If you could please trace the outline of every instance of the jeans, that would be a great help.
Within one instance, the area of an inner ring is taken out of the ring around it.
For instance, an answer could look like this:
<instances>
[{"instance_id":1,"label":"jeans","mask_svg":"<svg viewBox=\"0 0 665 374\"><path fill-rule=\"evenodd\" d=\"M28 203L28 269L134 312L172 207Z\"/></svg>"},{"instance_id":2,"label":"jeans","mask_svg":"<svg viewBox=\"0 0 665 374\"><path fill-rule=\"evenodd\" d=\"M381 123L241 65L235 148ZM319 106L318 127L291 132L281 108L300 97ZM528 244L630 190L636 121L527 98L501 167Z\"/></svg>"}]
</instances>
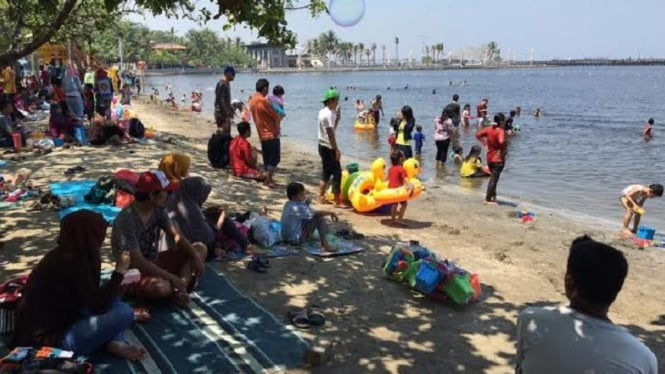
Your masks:
<instances>
[{"instance_id":1,"label":"jeans","mask_svg":"<svg viewBox=\"0 0 665 374\"><path fill-rule=\"evenodd\" d=\"M79 120L83 120L84 110L83 101L81 95L75 96L66 96L66 104L69 111L75 115Z\"/></svg>"},{"instance_id":2,"label":"jeans","mask_svg":"<svg viewBox=\"0 0 665 374\"><path fill-rule=\"evenodd\" d=\"M404 155L404 158L405 160L413 157L413 154L411 145L405 145L397 144L397 150L401 151Z\"/></svg>"},{"instance_id":3,"label":"jeans","mask_svg":"<svg viewBox=\"0 0 665 374\"><path fill-rule=\"evenodd\" d=\"M486 201L496 201L496 192L497 186L500 176L500 175L504 168L504 162L498 163L487 163L491 173L490 178L487 189L486 197Z\"/></svg>"},{"instance_id":4,"label":"jeans","mask_svg":"<svg viewBox=\"0 0 665 374\"><path fill-rule=\"evenodd\" d=\"M437 150L436 157L436 161L440 162L445 163L447 159L447 155L450 143L450 138L443 140L436 140L435 142Z\"/></svg>"},{"instance_id":5,"label":"jeans","mask_svg":"<svg viewBox=\"0 0 665 374\"><path fill-rule=\"evenodd\" d=\"M114 298L108 310L104 314L96 315L91 315L88 310L83 310L81 314L85 317L72 324L65 333L61 346L62 349L73 351L78 355L85 355L96 351L101 348L107 343L111 341L124 341L124 332L130 327L133 322L134 316L134 311L129 305L123 302L118 298Z\"/></svg>"}]
</instances>

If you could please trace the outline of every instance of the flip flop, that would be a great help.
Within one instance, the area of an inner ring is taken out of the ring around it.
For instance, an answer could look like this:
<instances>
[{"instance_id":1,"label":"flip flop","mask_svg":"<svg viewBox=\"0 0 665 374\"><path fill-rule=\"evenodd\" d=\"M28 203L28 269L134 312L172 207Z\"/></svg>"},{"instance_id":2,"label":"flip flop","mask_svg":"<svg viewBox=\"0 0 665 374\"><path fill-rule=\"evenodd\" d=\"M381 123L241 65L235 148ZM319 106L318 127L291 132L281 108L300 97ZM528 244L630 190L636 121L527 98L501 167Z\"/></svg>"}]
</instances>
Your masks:
<instances>
[{"instance_id":1,"label":"flip flop","mask_svg":"<svg viewBox=\"0 0 665 374\"><path fill-rule=\"evenodd\" d=\"M143 307L139 307L141 308L134 308L134 322L140 323L144 323L149 321L151 318L151 316L148 309Z\"/></svg>"},{"instance_id":2,"label":"flip flop","mask_svg":"<svg viewBox=\"0 0 665 374\"><path fill-rule=\"evenodd\" d=\"M258 273L266 273L267 269L263 266L261 264L256 258L254 258L246 264L246 269L254 271Z\"/></svg>"},{"instance_id":3,"label":"flip flop","mask_svg":"<svg viewBox=\"0 0 665 374\"><path fill-rule=\"evenodd\" d=\"M270 262L268 258L266 257L256 257L255 260L259 265L265 268L270 268Z\"/></svg>"},{"instance_id":4,"label":"flip flop","mask_svg":"<svg viewBox=\"0 0 665 374\"><path fill-rule=\"evenodd\" d=\"M290 322L296 327L303 329L308 329L311 325L310 320L308 316L308 309L292 309L294 310L289 310L287 314Z\"/></svg>"},{"instance_id":5,"label":"flip flop","mask_svg":"<svg viewBox=\"0 0 665 374\"><path fill-rule=\"evenodd\" d=\"M310 325L315 326L320 326L324 325L326 321L325 316L320 306L316 305L312 305L307 308L307 316Z\"/></svg>"}]
</instances>

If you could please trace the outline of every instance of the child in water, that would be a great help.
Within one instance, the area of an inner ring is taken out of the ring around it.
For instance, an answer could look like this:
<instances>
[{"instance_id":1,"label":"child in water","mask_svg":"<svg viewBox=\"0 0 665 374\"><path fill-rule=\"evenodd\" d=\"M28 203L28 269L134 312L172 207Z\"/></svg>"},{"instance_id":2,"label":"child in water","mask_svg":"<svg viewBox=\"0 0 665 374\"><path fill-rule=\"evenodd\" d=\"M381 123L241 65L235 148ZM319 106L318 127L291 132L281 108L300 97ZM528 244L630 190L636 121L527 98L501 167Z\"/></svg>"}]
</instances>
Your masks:
<instances>
[{"instance_id":1,"label":"child in water","mask_svg":"<svg viewBox=\"0 0 665 374\"><path fill-rule=\"evenodd\" d=\"M622 235L627 236L636 233L638 228L641 217L644 213L643 205L647 198L662 197L663 193L663 186L660 184L652 184L648 186L636 184L627 187L622 191L622 195L620 201L626 212L624 217ZM633 230L628 229L631 219L634 215Z\"/></svg>"},{"instance_id":2,"label":"child in water","mask_svg":"<svg viewBox=\"0 0 665 374\"><path fill-rule=\"evenodd\" d=\"M653 118L650 118L647 123L643 131L643 136L645 141L650 141L653 135L652 134L653 125L655 124L655 122Z\"/></svg>"},{"instance_id":3,"label":"child in water","mask_svg":"<svg viewBox=\"0 0 665 374\"><path fill-rule=\"evenodd\" d=\"M464 159L462 155L463 153L463 149L460 145L455 145L450 155L451 160L455 165L459 165L463 163Z\"/></svg>"},{"instance_id":4,"label":"child in water","mask_svg":"<svg viewBox=\"0 0 665 374\"><path fill-rule=\"evenodd\" d=\"M469 127L470 125L470 121L473 117L472 118L471 113L470 104L465 104L462 112L462 116L463 126L465 127Z\"/></svg>"},{"instance_id":5,"label":"child in water","mask_svg":"<svg viewBox=\"0 0 665 374\"><path fill-rule=\"evenodd\" d=\"M403 186L406 187L410 194L412 187L408 181L406 172L402 165L404 158L403 152L396 151L391 153L391 166L388 173L388 188L398 188ZM392 204L391 211L391 222L400 226L407 226L403 220L403 219L407 206L407 201Z\"/></svg>"},{"instance_id":6,"label":"child in water","mask_svg":"<svg viewBox=\"0 0 665 374\"><path fill-rule=\"evenodd\" d=\"M425 139L425 135L422 132L422 127L421 125L417 125L415 134L413 136L414 142L415 140L416 151L416 155L421 155L422 153L422 149L423 143Z\"/></svg>"},{"instance_id":7,"label":"child in water","mask_svg":"<svg viewBox=\"0 0 665 374\"><path fill-rule=\"evenodd\" d=\"M489 169L485 166L483 166L481 156L481 149L479 145L474 145L467 156L464 160L460 169L460 176L466 178L490 177Z\"/></svg>"}]
</instances>

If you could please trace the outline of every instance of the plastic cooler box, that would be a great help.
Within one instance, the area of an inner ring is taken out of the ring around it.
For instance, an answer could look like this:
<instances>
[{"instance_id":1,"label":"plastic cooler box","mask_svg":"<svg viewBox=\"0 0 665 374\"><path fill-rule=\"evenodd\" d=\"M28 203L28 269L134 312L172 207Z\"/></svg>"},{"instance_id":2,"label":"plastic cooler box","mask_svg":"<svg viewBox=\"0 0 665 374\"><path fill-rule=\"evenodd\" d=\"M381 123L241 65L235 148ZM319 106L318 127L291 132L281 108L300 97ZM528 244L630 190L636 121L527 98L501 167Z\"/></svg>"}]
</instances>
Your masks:
<instances>
[{"instance_id":1,"label":"plastic cooler box","mask_svg":"<svg viewBox=\"0 0 665 374\"><path fill-rule=\"evenodd\" d=\"M654 239L656 230L653 228L645 226L639 226L637 233L637 238L639 239L648 240L652 240Z\"/></svg>"}]
</instances>

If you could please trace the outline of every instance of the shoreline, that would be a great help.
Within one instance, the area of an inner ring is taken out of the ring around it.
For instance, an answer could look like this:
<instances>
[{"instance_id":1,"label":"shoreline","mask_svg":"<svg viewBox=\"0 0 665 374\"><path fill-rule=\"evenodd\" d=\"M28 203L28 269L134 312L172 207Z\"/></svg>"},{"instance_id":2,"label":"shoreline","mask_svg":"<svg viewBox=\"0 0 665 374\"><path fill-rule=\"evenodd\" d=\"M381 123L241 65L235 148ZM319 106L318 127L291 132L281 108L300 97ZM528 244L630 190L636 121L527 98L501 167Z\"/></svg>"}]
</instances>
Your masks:
<instances>
[{"instance_id":1,"label":"shoreline","mask_svg":"<svg viewBox=\"0 0 665 374\"><path fill-rule=\"evenodd\" d=\"M319 329L302 330L302 335L309 340L322 338L337 342L332 362L321 368L293 369L290 373L321 372L441 372L500 373L513 372L515 325L517 315L527 306L565 303L563 279L568 248L573 238L584 233L623 250L631 267L622 291L610 310L612 320L627 327L650 347L657 357L665 357L665 316L662 307L665 303L665 295L659 291L665 281L665 251L654 249L640 251L629 241L619 239L615 232L593 221L572 218L521 202L518 208L503 206L485 206L479 193L450 184L429 182L420 197L410 202L405 217L410 224L408 228L389 227L384 222L385 216L363 215L347 210L335 210L341 221L331 226L333 232L343 228L351 228L366 235L360 243L366 250L358 254L328 259L302 255L273 259L268 274L258 274L246 270L242 261L213 263L237 287L279 318L290 308L314 304L322 305L328 322ZM235 211L257 210L266 205L272 218L278 219L285 200L284 185L295 180L304 183L310 193L316 191L320 161L315 152L315 144L305 145L287 137L282 139L282 162L276 174L278 190L267 189L256 183L235 178L227 171L209 167L206 152L207 141L215 128L211 114L169 110L166 106L149 103L143 94L132 105L147 128L152 127L163 134L151 145L134 144L124 147L78 148L63 150L27 162L11 164L5 171L10 172L22 166L32 166L37 181L66 180L61 171L80 163L90 169L75 178L93 179L119 168L129 167L140 171L156 167L163 153L177 151L192 155L192 173L207 177L214 189L207 204L222 204ZM381 270L381 264L395 243L414 239L480 277L484 294L478 303L459 308L427 299L409 291L406 287L387 280ZM54 212L30 212L12 210L3 216L3 223L8 229L3 254L11 263L1 268L4 278L25 271L53 246L57 229ZM508 215L519 208L536 209L537 221L524 224ZM357 160L343 156L342 165ZM367 160L359 160L362 170L367 168ZM254 133L250 142L259 145ZM659 362L661 371L665 370L665 362ZM316 204L315 209L330 209ZM173 144L163 141L173 137Z\"/></svg>"}]
</instances>

